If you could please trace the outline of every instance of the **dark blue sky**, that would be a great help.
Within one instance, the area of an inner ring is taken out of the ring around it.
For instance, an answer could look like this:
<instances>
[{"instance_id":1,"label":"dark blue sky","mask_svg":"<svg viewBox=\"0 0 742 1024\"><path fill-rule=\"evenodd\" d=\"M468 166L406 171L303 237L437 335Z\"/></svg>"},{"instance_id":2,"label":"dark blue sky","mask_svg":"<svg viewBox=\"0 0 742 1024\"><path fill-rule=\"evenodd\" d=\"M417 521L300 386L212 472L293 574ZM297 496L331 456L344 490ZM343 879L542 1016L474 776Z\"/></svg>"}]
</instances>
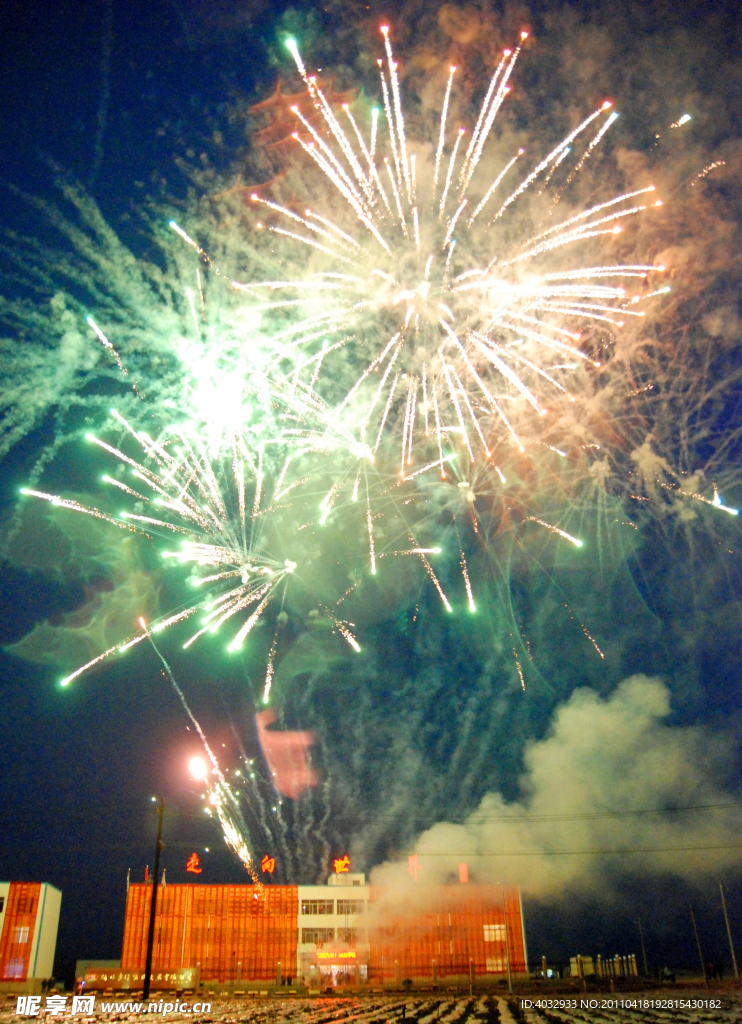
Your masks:
<instances>
[{"instance_id":1,"label":"dark blue sky","mask_svg":"<svg viewBox=\"0 0 742 1024\"><path fill-rule=\"evenodd\" d=\"M88 186L113 226L127 236L131 207L163 178L176 196L187 187L172 159L190 144L196 146L233 97L261 97L272 89L276 73L266 55L274 50L283 6L265 3L239 4L221 0L118 0L61 4L46 0L6 0L0 10L0 142L3 180L36 196L54 198L47 158L56 162ZM166 795L165 863L170 881L185 880L185 859L196 848L205 860L204 881L242 881L246 877L214 828L203 821L198 795L183 774L183 761L198 748L151 651L111 667L79 688L62 691L55 685L58 673L0 653L4 739L0 747L0 878L47 880L64 890L56 971L69 975L75 958L120 956L126 872L138 880L152 857L155 822L151 795ZM684 892L668 887L626 892L625 909L550 911L528 925L532 955L567 956L595 942L626 950L638 948L631 920L639 912L650 922L661 902L666 916L647 932L650 957L694 963ZM5 566L0 601L0 644L17 642L36 623L78 607L85 595L80 584ZM642 31L659 39L679 26L698 34L722 32L721 49L729 56L723 34L736 17L734 4L654 4ZM6 516L32 460L49 435L43 427L19 445L1 468L0 501ZM214 742L231 744L239 682L235 678L222 690L206 688L200 696L211 707ZM699 897L699 917L712 956L725 956L717 899L710 884ZM24 205L5 188L0 194L3 224L21 230L29 228ZM717 677L708 717L736 701L737 691ZM320 27L328 19L321 7L297 4L296 24L311 16ZM730 878L730 908L742 923L742 882ZM573 5L585 19L606 14L612 4ZM190 683L198 686L209 665L196 661ZM535 4L538 17L552 13L555 5Z\"/></svg>"}]
</instances>

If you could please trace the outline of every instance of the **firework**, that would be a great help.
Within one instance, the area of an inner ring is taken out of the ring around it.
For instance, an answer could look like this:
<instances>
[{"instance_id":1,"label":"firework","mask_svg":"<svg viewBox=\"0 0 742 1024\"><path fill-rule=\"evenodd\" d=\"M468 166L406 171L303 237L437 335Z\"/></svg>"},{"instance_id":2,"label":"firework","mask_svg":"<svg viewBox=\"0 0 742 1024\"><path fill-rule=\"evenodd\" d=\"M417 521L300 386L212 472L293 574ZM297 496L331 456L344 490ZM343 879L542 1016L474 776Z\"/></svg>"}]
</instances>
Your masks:
<instances>
[{"instance_id":1,"label":"firework","mask_svg":"<svg viewBox=\"0 0 742 1024\"><path fill-rule=\"evenodd\" d=\"M565 433L581 419L576 409L592 395L592 376L625 323L644 316L646 302L670 290L651 281L663 265L615 262L579 264L584 248L616 238L623 222L661 204L652 185L622 193L559 217L560 202L618 116L607 101L590 113L528 170L522 147L498 168L499 150L492 154L497 118L507 98L526 33L514 50L505 50L492 75L472 130L448 124L457 68L449 68L435 147L413 139L405 124L398 64L382 25L386 62L379 60L383 112L373 109L368 141L348 102L337 109L305 66L294 40L287 44L306 88L306 102L291 106L298 123L293 142L333 188L314 209L251 190L248 203L260 213L253 232L286 240L276 255L261 260L271 274L242 280L228 275L174 219L169 228L205 262L219 287L246 304L234 316L259 326L247 358L221 366L225 348L207 322L204 282L196 267L197 292L183 291L193 344L180 344L180 356L191 380L189 426L156 441L117 417L142 448L147 466L91 437L136 475L139 491L110 476L105 481L135 500L135 509L117 516L30 488L27 493L141 532L172 531L182 536L180 548L162 555L197 569L192 583L209 588L209 597L151 624L153 634L201 612L200 625L183 647L239 618L229 649L237 651L297 564L268 557L262 538L274 504L289 497L301 514L289 529L346 518L359 500L371 575L386 555L417 554L448 612L453 609L427 556L435 549L419 539L428 527L428 480L458 487L443 503L464 509L479 534L478 500L508 508L515 521L531 522L579 548L583 543L538 502L538 493L514 500L511 484L524 476L521 463L550 451L569 464L558 475L595 479L580 452L600 448L581 425L576 438ZM394 520L410 547L379 549L373 522L383 514ZM469 610L477 608L462 538L458 538L459 564ZM87 315L88 326L124 374L122 356L98 323ZM662 486L725 511L735 511L669 479ZM115 650L124 651L146 638L140 631L68 676L65 683ZM279 272L297 262L296 249L310 260L302 278ZM351 647L360 649L347 621L327 613ZM276 641L269 651L264 695L271 693ZM634 459L640 469L654 457L651 451ZM229 475L214 466L231 463Z\"/></svg>"},{"instance_id":2,"label":"firework","mask_svg":"<svg viewBox=\"0 0 742 1024\"><path fill-rule=\"evenodd\" d=\"M134 510L124 510L116 517L61 497L25 488L24 493L81 513L92 514L126 529L133 529L147 536L174 534L181 540L178 549L161 551L162 557L191 567L191 585L207 589L208 595L179 611L156 620L72 673L61 682L65 685L115 651L121 653L173 625L201 613L199 627L183 644L185 650L206 633L213 633L236 617L241 621L229 645L230 652L238 650L278 591L283 594L298 563L272 557L266 549L261 519L268 508L262 446L254 456L241 438L232 437L231 465L227 474L210 460L202 446L184 430L173 429L156 440L134 428L119 414L112 410L113 417L141 447L143 455L141 462L90 433L88 439L118 460L120 468L128 467L130 484L119 477L103 476L104 483L134 500Z\"/></svg>"},{"instance_id":3,"label":"firework","mask_svg":"<svg viewBox=\"0 0 742 1024\"><path fill-rule=\"evenodd\" d=\"M448 461L459 453L471 463L486 461L503 478L499 463L541 442L560 418L561 409L585 392L585 375L600 366L600 352L627 321L645 316L644 302L666 288L632 289L665 269L659 265L612 262L581 266L578 254L594 239L616 239L625 221L661 204L652 185L620 194L559 219L555 206L617 118L607 101L586 117L528 171L522 148L500 167L488 148L523 44L504 53L489 83L474 129L452 129L447 118L456 69L451 67L446 86L434 162L426 141L413 142L406 130L399 73L386 26L382 27L387 62L379 61L384 114L375 111L367 138L347 102L337 111L305 66L294 41L287 43L307 90L307 103L291 106L297 120L294 142L335 191L320 208L308 198L302 208L251 191L250 202L259 213L256 230L267 230L306 252L310 271L300 279L234 282L246 294L277 293L289 324L277 335L276 369L291 352L293 380L303 380L328 402L327 422L342 422L387 470L406 480L431 470L446 478ZM548 185L552 191L551 206L536 201ZM584 338L595 325L602 330L600 343ZM353 380L348 362L360 370Z\"/></svg>"}]
</instances>

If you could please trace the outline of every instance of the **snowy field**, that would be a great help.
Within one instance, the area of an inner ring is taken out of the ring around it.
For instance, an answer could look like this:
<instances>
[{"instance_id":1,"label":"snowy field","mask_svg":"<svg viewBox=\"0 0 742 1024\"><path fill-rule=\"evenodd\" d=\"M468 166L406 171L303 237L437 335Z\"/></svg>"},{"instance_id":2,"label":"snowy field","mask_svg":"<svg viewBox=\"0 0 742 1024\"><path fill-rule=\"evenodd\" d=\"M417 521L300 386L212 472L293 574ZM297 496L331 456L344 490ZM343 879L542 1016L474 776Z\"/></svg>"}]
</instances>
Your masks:
<instances>
[{"instance_id":1,"label":"snowy field","mask_svg":"<svg viewBox=\"0 0 742 1024\"><path fill-rule=\"evenodd\" d=\"M169 1021L188 1021L198 1024L210 1022L265 1024L328 1024L345 1021L355 1024L514 1024L605 1024L624 1022L631 1024L703 1024L722 1021L742 1024L742 993L729 990L707 993L702 990L664 989L656 992L546 996L537 993L510 1001L501 996L417 997L413 995L373 995L358 997L281 998L275 996L234 999L216 998L206 1007L199 1006L173 1012L165 1002L158 1013L134 1012L131 1004L97 998L93 1016L45 1012L43 1000L39 1016L50 1022L72 1020L81 1024L93 1024L97 1021L128 1021L158 1018ZM0 1024L34 1019L16 1014L16 997L0 1002Z\"/></svg>"}]
</instances>

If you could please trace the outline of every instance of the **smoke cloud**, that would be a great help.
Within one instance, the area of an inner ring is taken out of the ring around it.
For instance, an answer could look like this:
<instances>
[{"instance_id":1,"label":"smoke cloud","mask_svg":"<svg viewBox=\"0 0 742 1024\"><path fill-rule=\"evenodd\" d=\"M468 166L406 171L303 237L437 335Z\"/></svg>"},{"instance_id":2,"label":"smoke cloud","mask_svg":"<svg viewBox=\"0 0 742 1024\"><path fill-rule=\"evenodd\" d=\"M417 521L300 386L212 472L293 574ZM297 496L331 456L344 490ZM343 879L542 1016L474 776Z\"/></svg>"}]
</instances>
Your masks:
<instances>
[{"instance_id":1,"label":"smoke cloud","mask_svg":"<svg viewBox=\"0 0 742 1024\"><path fill-rule=\"evenodd\" d=\"M129 634L135 627L139 614L151 618L158 613L162 580L160 575L149 566L138 538L128 535L111 544L110 528L99 520L65 514L64 510L33 505L26 509L19 528L13 530L13 544L8 546L8 567L25 571L47 587L51 581L64 586L74 609L50 615L48 609L38 608L49 617L41 619L23 636L4 648L8 653L33 663L69 670L98 655ZM0 540L8 536L5 530Z\"/></svg>"},{"instance_id":2,"label":"smoke cloud","mask_svg":"<svg viewBox=\"0 0 742 1024\"><path fill-rule=\"evenodd\" d=\"M669 724L670 692L662 681L637 674L623 681L607 699L587 687L576 690L567 702L556 709L547 736L526 746L519 801L507 803L499 792L488 793L464 824L439 823L421 834L415 845L421 883L451 882L458 877L460 863L467 863L471 881L517 884L532 897L557 897L579 883L580 891L606 889L628 875L674 876L693 881L739 861L742 806L723 785L723 767L733 761L730 740L700 727L679 727ZM387 862L372 872L372 882L387 886L412 886L407 863Z\"/></svg>"}]
</instances>

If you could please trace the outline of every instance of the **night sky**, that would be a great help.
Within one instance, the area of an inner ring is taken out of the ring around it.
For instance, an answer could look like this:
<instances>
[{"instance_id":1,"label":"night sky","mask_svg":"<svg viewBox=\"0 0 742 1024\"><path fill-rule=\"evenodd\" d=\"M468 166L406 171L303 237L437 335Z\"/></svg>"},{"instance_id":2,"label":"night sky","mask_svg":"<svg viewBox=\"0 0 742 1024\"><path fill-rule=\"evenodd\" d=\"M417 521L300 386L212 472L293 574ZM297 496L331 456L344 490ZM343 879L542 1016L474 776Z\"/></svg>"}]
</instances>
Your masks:
<instances>
[{"instance_id":1,"label":"night sky","mask_svg":"<svg viewBox=\"0 0 742 1024\"><path fill-rule=\"evenodd\" d=\"M175 159L209 144L215 124L229 122L228 111L266 97L275 86L281 33L294 27L329 47L336 21L320 6L201 0L106 0L63 4L33 0L6 0L0 9L1 222L7 231L33 235L52 247L60 242L17 192L56 202L51 161L76 178L95 198L108 222L136 253L148 246L135 211L149 196L185 197L189 186ZM163 862L170 882L185 881L187 857L198 850L204 870L199 882L243 882L249 879L204 813L199 789L184 766L201 748L153 652L142 647L135 657L111 662L66 691L58 688L61 666L43 665L1 650L2 734L0 760L0 879L48 881L63 891L55 973L70 978L76 959L120 957L127 871L138 882L153 859L156 824L153 796L166 798ZM666 678L673 700L673 727L702 726L729 742L716 781L730 803L739 803L739 570L736 561L689 583L683 571L694 572L681 541L672 536L660 556L651 541L614 580L615 606L601 611L616 627L607 665L583 671L583 636L565 640L565 651L551 649L555 686L542 701L516 705L518 686L496 702L451 631L433 629L424 637L427 663L459 674L460 691L477 684L478 750L502 743L512 755L512 768L484 771L463 797L443 768L458 750L458 733L445 745L446 722L465 720L464 703L419 702L417 681L400 695L391 692L385 672L392 662L412 680L421 645L396 618L378 617L369 629L370 668L344 671L331 697L313 680L283 718L288 728L315 728L333 772L354 771L354 732L344 723L384 723L378 750L388 753L402 742L409 702L418 701L420 730L430 729L429 764L440 768L441 790L420 800L420 830L440 820L460 821L494 788L514 800L526 741L544 738L555 707L563 705L576 685L591 685L605 697L627 676L638 671ZM669 876L643 877L626 875L603 900L574 888L567 901L525 903L530 958L564 959L579 952L640 952L634 919L643 917L649 961L696 968L687 902L694 900L709 959L728 959L715 875L704 876L696 887ZM640 4L645 14L638 30L660 53L683 33L709 48L718 67L694 67L687 73L699 84L707 152L739 153L742 68L735 3ZM47 572L41 555L18 560L5 550L0 599L0 645L15 645L39 623L54 624L115 586L106 566L62 560ZM238 667L223 668L207 651L173 663L180 682L195 704L215 750L233 761L239 745L260 760L252 713L255 686ZM368 777L338 796L328 836L335 856L358 834L357 815L382 816L387 768L374 769L374 739L367 737ZM7 529L26 475L54 430L48 417L20 440L3 462L0 478L0 516ZM611 27L612 2L564 5L580 31ZM739 859L723 874L735 934L742 955L742 884ZM558 5L538 3L509 8L545 36ZM369 867L409 845L411 834L403 831L366 848ZM86 486L67 450L49 472L58 485ZM288 681L310 678L311 644L286 670ZM723 302L739 304L739 278L731 263ZM638 594L636 619L622 620L620 594ZM369 8L360 4L344 21L343 52L354 16L365 26ZM514 602L539 585L513 573ZM721 426L739 427L739 408L733 404L720 412ZM233 124L225 145L245 145L244 129ZM729 185L729 221L739 214L739 194ZM684 604L690 587L700 597L701 617ZM605 67L606 90L620 79L616 67ZM712 544L694 552L694 559L717 558ZM406 593L407 610L431 600ZM728 453L731 479L740 454L733 446ZM11 269L1 289L6 296L16 287ZM481 711L491 703L498 711L482 725ZM14 240L7 235L2 242L5 263ZM628 17L616 20L617 31L627 31ZM712 125L715 103L725 115ZM81 551L86 539L69 535Z\"/></svg>"}]
</instances>

